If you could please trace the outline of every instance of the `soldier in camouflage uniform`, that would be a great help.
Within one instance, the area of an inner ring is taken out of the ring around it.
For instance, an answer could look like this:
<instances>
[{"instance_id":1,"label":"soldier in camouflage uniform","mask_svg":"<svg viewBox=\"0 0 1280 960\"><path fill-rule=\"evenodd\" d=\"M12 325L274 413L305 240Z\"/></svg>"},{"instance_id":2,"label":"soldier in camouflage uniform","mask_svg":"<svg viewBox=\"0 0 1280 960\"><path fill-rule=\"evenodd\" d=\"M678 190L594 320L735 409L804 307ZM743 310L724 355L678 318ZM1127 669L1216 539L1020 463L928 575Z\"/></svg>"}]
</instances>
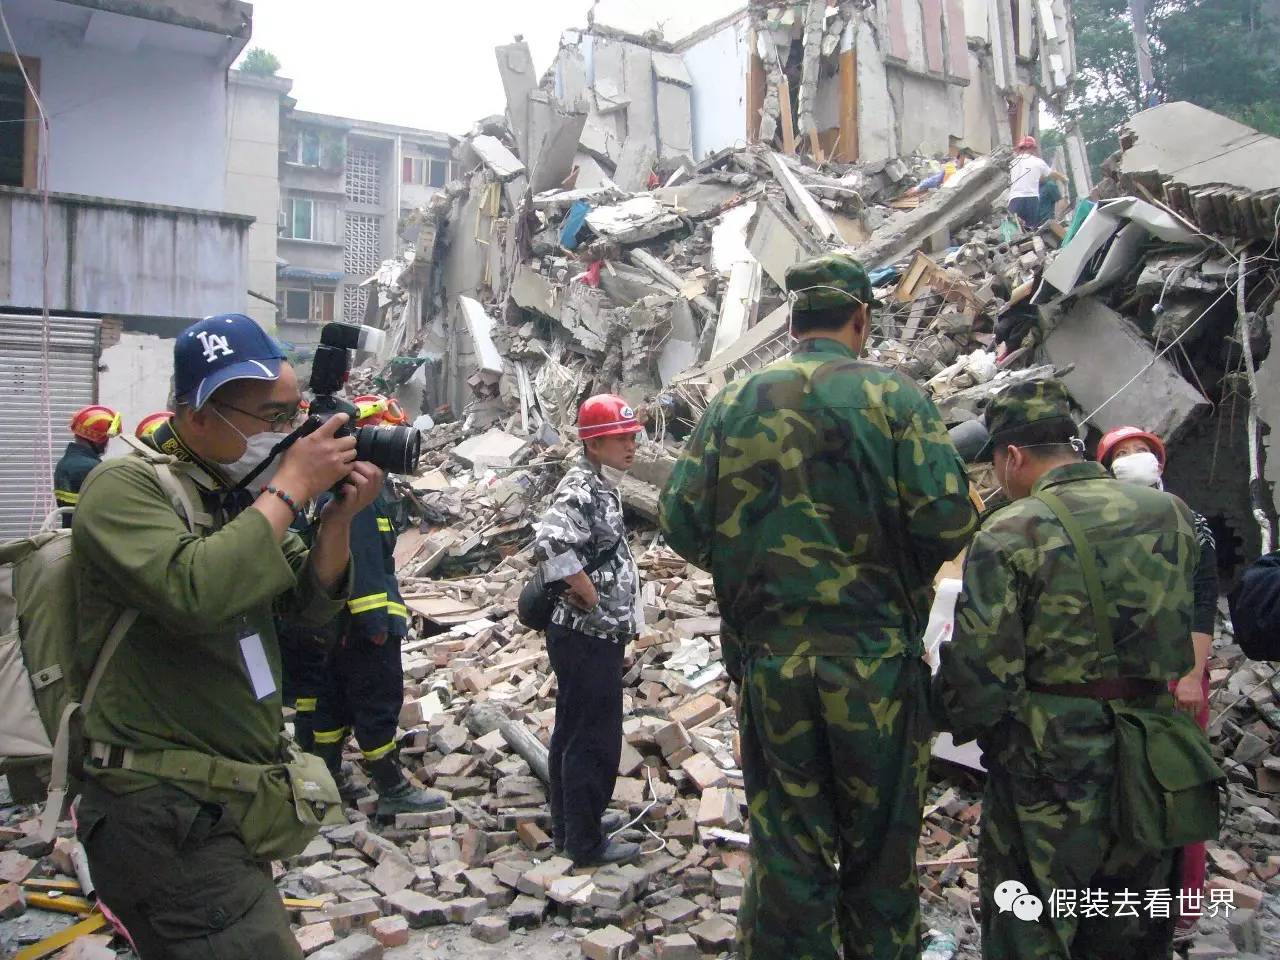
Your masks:
<instances>
[{"instance_id":1,"label":"soldier in camouflage uniform","mask_svg":"<svg viewBox=\"0 0 1280 960\"><path fill-rule=\"evenodd\" d=\"M752 867L739 918L740 949L745 960L756 958L890 958L915 960L919 951L918 886L915 863L929 750L928 670L920 658L933 576L943 562L959 552L977 524L962 465L936 410L914 381L860 357L869 330L872 289L863 265L844 255L827 255L791 267L785 280L793 299L792 333L800 340L790 356L727 386L711 403L677 464L661 502L661 526L669 544L692 563L712 572L721 613L725 664L738 684L742 758L750 819Z\"/></svg>"},{"instance_id":2,"label":"soldier in camouflage uniform","mask_svg":"<svg viewBox=\"0 0 1280 960\"><path fill-rule=\"evenodd\" d=\"M622 816L604 816L615 786L622 746L622 682L625 648L639 628L638 572L628 547L618 481L634 460L637 433L642 429L632 408L622 398L606 394L588 398L579 410L578 433L584 444L584 456L567 471L537 529L534 554L544 583L566 582L568 589L556 605L547 632L548 655L557 679L555 722L549 749L550 799L554 844L580 865L629 862L640 854L639 845L611 839L609 834L624 824Z\"/></svg>"},{"instance_id":3,"label":"soldier in camouflage uniform","mask_svg":"<svg viewBox=\"0 0 1280 960\"><path fill-rule=\"evenodd\" d=\"M952 642L944 646L936 690L942 721L960 743L977 738L988 768L980 851L983 956L990 960L1169 956L1177 903L1167 900L1175 885L1173 851L1155 854L1137 849L1112 829L1112 791L1116 746L1108 700L1175 710L1166 685L1191 667L1192 576L1198 551L1191 513L1179 499L1153 489L1116 481L1099 464L1083 461L1066 391L1060 381L1012 385L992 400L985 414L996 474L1012 503L987 515L968 553ZM1113 634L1116 664L1101 653L1082 566L1063 527L1039 494L1056 495L1093 547ZM1133 891L1145 902L1148 890L1164 891L1165 916L1153 918L1144 902L1120 915L1094 916L1077 905L1087 891L1106 891L1108 904L1118 892ZM993 892L1004 882L1019 882L1045 906L1039 921L1024 920L996 905Z\"/></svg>"}]
</instances>

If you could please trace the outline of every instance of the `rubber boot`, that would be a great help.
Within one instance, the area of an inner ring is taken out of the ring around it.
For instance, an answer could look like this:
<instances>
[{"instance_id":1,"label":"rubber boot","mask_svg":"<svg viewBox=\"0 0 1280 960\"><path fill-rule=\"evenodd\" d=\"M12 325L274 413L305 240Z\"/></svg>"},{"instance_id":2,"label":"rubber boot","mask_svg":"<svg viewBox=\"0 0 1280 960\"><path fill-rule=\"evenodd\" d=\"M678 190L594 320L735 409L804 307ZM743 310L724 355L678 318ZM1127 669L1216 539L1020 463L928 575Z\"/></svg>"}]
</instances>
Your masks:
<instances>
[{"instance_id":1,"label":"rubber boot","mask_svg":"<svg viewBox=\"0 0 1280 960\"><path fill-rule=\"evenodd\" d=\"M314 735L314 711L309 711L296 712L293 719L294 729L294 738L300 748L307 753L316 753Z\"/></svg>"},{"instance_id":2,"label":"rubber boot","mask_svg":"<svg viewBox=\"0 0 1280 960\"><path fill-rule=\"evenodd\" d=\"M443 809L447 803L447 797L439 791L415 788L409 783L397 758L390 754L367 764L378 791L378 799L375 816L381 822L393 821L397 814L427 812Z\"/></svg>"},{"instance_id":3,"label":"rubber boot","mask_svg":"<svg viewBox=\"0 0 1280 960\"><path fill-rule=\"evenodd\" d=\"M353 777L353 766L342 761L342 743L315 744L312 752L323 759L337 785L339 794L343 801L350 804L370 794L370 790L366 787L356 783Z\"/></svg>"}]
</instances>

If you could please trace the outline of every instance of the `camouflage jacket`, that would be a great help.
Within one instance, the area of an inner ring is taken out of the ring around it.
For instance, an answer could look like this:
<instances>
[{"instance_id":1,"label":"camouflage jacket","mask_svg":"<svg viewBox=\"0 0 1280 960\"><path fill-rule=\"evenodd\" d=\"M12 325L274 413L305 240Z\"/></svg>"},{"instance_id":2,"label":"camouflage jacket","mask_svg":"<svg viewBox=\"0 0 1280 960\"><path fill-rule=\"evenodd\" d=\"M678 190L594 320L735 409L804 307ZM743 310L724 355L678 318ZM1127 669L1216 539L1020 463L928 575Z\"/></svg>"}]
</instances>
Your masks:
<instances>
[{"instance_id":1,"label":"camouflage jacket","mask_svg":"<svg viewBox=\"0 0 1280 960\"><path fill-rule=\"evenodd\" d=\"M585 458L572 465L558 485L552 503L538 525L534 551L545 583L550 583L582 571L615 542L619 543L610 560L589 576L597 589L600 604L592 611L584 611L561 599L554 611L551 621L586 634L626 642L638 632L640 611L638 570L628 548L621 496Z\"/></svg>"},{"instance_id":2,"label":"camouflage jacket","mask_svg":"<svg viewBox=\"0 0 1280 960\"><path fill-rule=\"evenodd\" d=\"M1111 721L1104 703L1032 691L1035 686L1092 682L1103 678L1091 604L1076 554L1059 522L1046 505L1031 495L988 514L967 555L952 642L944 645L934 695L940 719L960 743L977 738L989 768L1051 780L1102 779L1113 773ZM1101 465L1082 462L1054 468L1039 480L1034 490L1051 489L1071 512L1094 548L1121 676L1166 681L1183 676L1192 665L1192 579L1199 552L1191 511L1173 495L1112 479Z\"/></svg>"},{"instance_id":3,"label":"camouflage jacket","mask_svg":"<svg viewBox=\"0 0 1280 960\"><path fill-rule=\"evenodd\" d=\"M689 440L660 500L661 526L668 543L687 560L712 572L728 641L735 638L746 655L843 655L861 657L919 656L935 572L962 549L977 524L964 469L935 408L914 382L893 370L855 358L850 350L831 339L813 339L800 342L791 356L730 384L714 399ZM726 662L738 652L726 648Z\"/></svg>"}]
</instances>

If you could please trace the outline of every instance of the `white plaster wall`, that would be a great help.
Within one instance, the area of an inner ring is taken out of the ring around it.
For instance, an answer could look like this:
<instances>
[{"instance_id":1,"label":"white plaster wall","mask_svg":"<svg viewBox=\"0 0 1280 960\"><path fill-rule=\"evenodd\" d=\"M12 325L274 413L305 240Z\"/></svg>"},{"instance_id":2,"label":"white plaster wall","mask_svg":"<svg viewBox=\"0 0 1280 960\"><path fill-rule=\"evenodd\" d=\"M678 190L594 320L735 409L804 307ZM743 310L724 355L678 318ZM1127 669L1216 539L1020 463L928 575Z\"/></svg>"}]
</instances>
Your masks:
<instances>
[{"instance_id":1,"label":"white plaster wall","mask_svg":"<svg viewBox=\"0 0 1280 960\"><path fill-rule=\"evenodd\" d=\"M227 152L226 127L227 84L224 65L213 56L144 46L128 50L85 44L78 24L16 18L11 24L19 52L39 59L41 99L51 120L50 187L55 191L214 210L224 209L224 188Z\"/></svg>"},{"instance_id":2,"label":"white plaster wall","mask_svg":"<svg viewBox=\"0 0 1280 960\"><path fill-rule=\"evenodd\" d=\"M746 92L750 58L749 25L744 19L730 24L717 33L693 45L681 54L692 81L693 145L695 158L700 159L721 149L746 142Z\"/></svg>"},{"instance_id":3,"label":"white plaster wall","mask_svg":"<svg viewBox=\"0 0 1280 960\"><path fill-rule=\"evenodd\" d=\"M858 26L856 41L856 59L858 78L858 126L860 159L867 162L875 162L897 155L898 147L895 104L889 94L887 71L880 54L875 31L869 23L862 21Z\"/></svg>"},{"instance_id":4,"label":"white plaster wall","mask_svg":"<svg viewBox=\"0 0 1280 960\"><path fill-rule=\"evenodd\" d=\"M277 90L233 81L228 117L229 144L226 180L226 207L231 211L256 217L249 230L247 244L249 289L274 299L276 295L277 217L280 206L279 168L279 128L280 94ZM274 328L276 315L275 307L254 297L248 297L248 314L268 329Z\"/></svg>"},{"instance_id":5,"label":"white plaster wall","mask_svg":"<svg viewBox=\"0 0 1280 960\"><path fill-rule=\"evenodd\" d=\"M102 352L99 379L99 402L120 412L122 416L122 432L132 433L141 419L148 415L168 409L173 375L173 340L152 335L124 332L117 343ZM107 457L129 454L130 447L117 441L108 447Z\"/></svg>"}]
</instances>

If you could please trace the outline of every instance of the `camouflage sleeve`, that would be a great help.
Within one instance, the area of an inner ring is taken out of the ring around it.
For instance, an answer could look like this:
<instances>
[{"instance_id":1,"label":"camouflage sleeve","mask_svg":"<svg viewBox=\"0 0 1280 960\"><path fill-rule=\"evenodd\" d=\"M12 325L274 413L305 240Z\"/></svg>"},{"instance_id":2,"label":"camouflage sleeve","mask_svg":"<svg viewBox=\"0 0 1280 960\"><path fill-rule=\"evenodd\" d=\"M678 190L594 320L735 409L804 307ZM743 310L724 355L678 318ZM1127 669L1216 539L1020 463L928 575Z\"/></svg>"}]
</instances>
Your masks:
<instances>
[{"instance_id":1,"label":"camouflage sleeve","mask_svg":"<svg viewBox=\"0 0 1280 960\"><path fill-rule=\"evenodd\" d=\"M970 499L967 474L938 412L931 402L922 397L911 413L904 430L898 438L896 470L900 507L921 572L929 578L933 577L944 562L957 556L969 540L977 526L977 513Z\"/></svg>"},{"instance_id":2,"label":"camouflage sleeve","mask_svg":"<svg viewBox=\"0 0 1280 960\"><path fill-rule=\"evenodd\" d=\"M934 702L939 726L952 731L956 743L962 743L992 729L1012 714L1013 708L1025 691L1025 639L1017 590L1018 574L1008 557L993 537L980 532L971 544L964 567L962 592L956 606L954 638L941 649L941 666L934 684Z\"/></svg>"},{"instance_id":3,"label":"camouflage sleeve","mask_svg":"<svg viewBox=\"0 0 1280 960\"><path fill-rule=\"evenodd\" d=\"M712 401L689 439L670 477L660 500L659 520L662 533L669 546L689 562L704 570L710 570L716 522L716 492L719 470L719 427L721 394Z\"/></svg>"},{"instance_id":4,"label":"camouflage sleeve","mask_svg":"<svg viewBox=\"0 0 1280 960\"><path fill-rule=\"evenodd\" d=\"M592 495L590 489L584 484L571 481L561 485L548 509L539 522L536 534L534 552L544 579L548 583L571 576L584 569L583 555L591 537L591 527L588 517Z\"/></svg>"}]
</instances>

